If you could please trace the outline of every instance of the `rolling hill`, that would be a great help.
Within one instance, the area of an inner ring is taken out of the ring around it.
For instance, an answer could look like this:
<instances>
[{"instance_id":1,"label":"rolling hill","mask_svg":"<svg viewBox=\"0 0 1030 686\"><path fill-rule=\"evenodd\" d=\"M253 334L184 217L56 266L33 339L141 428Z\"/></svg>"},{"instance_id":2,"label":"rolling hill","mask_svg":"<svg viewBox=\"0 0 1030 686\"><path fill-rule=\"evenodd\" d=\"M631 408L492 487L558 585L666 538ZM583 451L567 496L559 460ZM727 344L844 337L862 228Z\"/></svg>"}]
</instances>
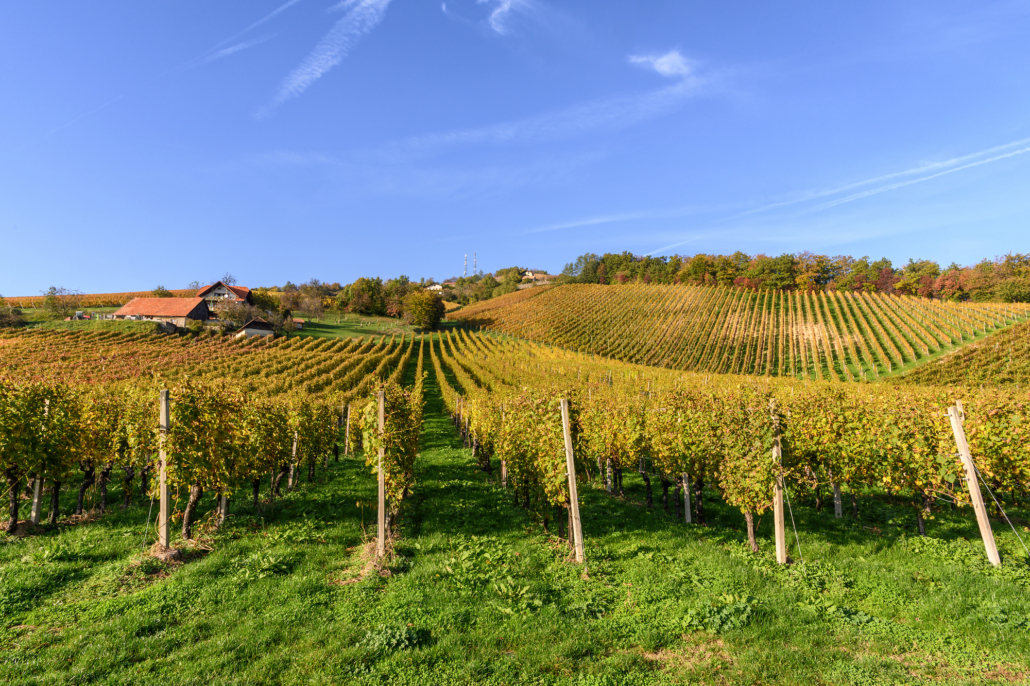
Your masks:
<instances>
[{"instance_id":1,"label":"rolling hill","mask_svg":"<svg viewBox=\"0 0 1030 686\"><path fill-rule=\"evenodd\" d=\"M1030 381L1030 323L1022 323L1010 327L975 343L961 347L947 355L909 371L896 381L900 383L920 385L959 385L974 386L982 384L999 385L1027 385Z\"/></svg>"},{"instance_id":2,"label":"rolling hill","mask_svg":"<svg viewBox=\"0 0 1030 686\"><path fill-rule=\"evenodd\" d=\"M485 329L635 363L701 372L787 376L848 381L876 379L911 369L1029 318L1030 304L957 303L906 296L844 292L802 293L684 285L641 285L611 286L572 284L542 290L529 289L449 313L447 318Z\"/></svg>"}]
</instances>

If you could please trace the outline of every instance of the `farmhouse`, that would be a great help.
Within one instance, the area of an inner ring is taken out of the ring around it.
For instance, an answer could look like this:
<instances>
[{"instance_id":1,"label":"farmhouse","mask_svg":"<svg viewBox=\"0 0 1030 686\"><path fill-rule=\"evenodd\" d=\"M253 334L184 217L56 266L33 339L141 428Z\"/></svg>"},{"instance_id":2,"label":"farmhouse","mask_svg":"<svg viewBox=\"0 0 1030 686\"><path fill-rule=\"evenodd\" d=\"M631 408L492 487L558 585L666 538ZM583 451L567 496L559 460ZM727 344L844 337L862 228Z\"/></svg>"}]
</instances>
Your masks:
<instances>
[{"instance_id":1,"label":"farmhouse","mask_svg":"<svg viewBox=\"0 0 1030 686\"><path fill-rule=\"evenodd\" d=\"M548 274L538 271L528 270L523 277L523 282L531 282L535 284L546 283L555 280L557 276Z\"/></svg>"},{"instance_id":2,"label":"farmhouse","mask_svg":"<svg viewBox=\"0 0 1030 686\"><path fill-rule=\"evenodd\" d=\"M305 324L305 320L298 318L292 318L295 330L302 330Z\"/></svg>"},{"instance_id":3,"label":"farmhouse","mask_svg":"<svg viewBox=\"0 0 1030 686\"><path fill-rule=\"evenodd\" d=\"M197 297L203 298L207 303L208 309L213 311L218 303L240 303L253 304L253 300L249 287L230 286L220 281L212 285L206 286L197 292Z\"/></svg>"},{"instance_id":4,"label":"farmhouse","mask_svg":"<svg viewBox=\"0 0 1030 686\"><path fill-rule=\"evenodd\" d=\"M173 324L177 326L185 326L189 320L205 322L209 317L209 311L207 303L203 297L193 298L134 298L111 316L116 319L129 319L150 320Z\"/></svg>"},{"instance_id":5,"label":"farmhouse","mask_svg":"<svg viewBox=\"0 0 1030 686\"><path fill-rule=\"evenodd\" d=\"M251 320L242 326L240 331L236 334L236 338L245 337L249 338L256 336L268 336L275 335L272 326L262 318L258 317Z\"/></svg>"}]
</instances>

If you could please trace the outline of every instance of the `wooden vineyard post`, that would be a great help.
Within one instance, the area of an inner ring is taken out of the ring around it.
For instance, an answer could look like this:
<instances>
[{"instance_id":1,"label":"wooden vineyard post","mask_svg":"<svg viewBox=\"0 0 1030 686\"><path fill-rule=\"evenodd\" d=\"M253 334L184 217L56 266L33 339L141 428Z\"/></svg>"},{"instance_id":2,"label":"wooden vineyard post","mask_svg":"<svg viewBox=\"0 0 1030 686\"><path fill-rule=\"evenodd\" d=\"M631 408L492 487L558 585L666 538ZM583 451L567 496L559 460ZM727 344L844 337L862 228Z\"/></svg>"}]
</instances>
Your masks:
<instances>
[{"instance_id":1,"label":"wooden vineyard post","mask_svg":"<svg viewBox=\"0 0 1030 686\"><path fill-rule=\"evenodd\" d=\"M170 426L170 398L168 390L160 390L159 435L159 498L158 535L159 546L163 551L170 547L170 535L169 528L171 512L171 507L167 476L167 457L166 444L167 436Z\"/></svg>"},{"instance_id":2,"label":"wooden vineyard post","mask_svg":"<svg viewBox=\"0 0 1030 686\"><path fill-rule=\"evenodd\" d=\"M39 523L41 512L42 490L43 481L42 474L36 476L34 483L34 490L33 503L31 511L30 520L33 525L38 525Z\"/></svg>"},{"instance_id":3,"label":"wooden vineyard post","mask_svg":"<svg viewBox=\"0 0 1030 686\"><path fill-rule=\"evenodd\" d=\"M35 476L34 484L33 503L30 516L30 520L33 525L38 525L41 515L42 503L43 475L42 471ZM44 399L44 423L48 420L49 412L49 399Z\"/></svg>"},{"instance_id":4,"label":"wooden vineyard post","mask_svg":"<svg viewBox=\"0 0 1030 686\"><path fill-rule=\"evenodd\" d=\"M297 455L299 432L295 430L293 440L291 461L290 463L288 477L288 490L293 490L295 483L295 470Z\"/></svg>"},{"instance_id":5,"label":"wooden vineyard post","mask_svg":"<svg viewBox=\"0 0 1030 686\"><path fill-rule=\"evenodd\" d=\"M777 475L775 480L774 495L774 523L776 554L777 564L787 564L787 551L785 530L783 484L782 476ZM779 437L777 436L772 447L774 464L778 467L781 463L782 453Z\"/></svg>"},{"instance_id":6,"label":"wooden vineyard post","mask_svg":"<svg viewBox=\"0 0 1030 686\"><path fill-rule=\"evenodd\" d=\"M979 481L968 444L963 426L960 405L949 407L948 412L959 454L964 468L968 488L988 558L993 566L1000 566L1001 560L987 514L979 485Z\"/></svg>"},{"instance_id":7,"label":"wooden vineyard post","mask_svg":"<svg viewBox=\"0 0 1030 686\"><path fill-rule=\"evenodd\" d=\"M683 487L684 502L685 518L685 523L689 524L692 523L692 517L690 503L690 481L688 473L682 473Z\"/></svg>"},{"instance_id":8,"label":"wooden vineyard post","mask_svg":"<svg viewBox=\"0 0 1030 686\"><path fill-rule=\"evenodd\" d=\"M506 460L503 457L501 460L501 479L502 487L506 489L507 485L508 477ZM504 413L504 408L502 404L501 413L501 426L503 431Z\"/></svg>"},{"instance_id":9,"label":"wooden vineyard post","mask_svg":"<svg viewBox=\"0 0 1030 686\"><path fill-rule=\"evenodd\" d=\"M386 499L385 476L383 469L383 465L385 454L385 447L382 442L385 431L385 391L378 391L378 425L381 442L378 453L378 507L377 530L377 556L381 557L385 555L386 534L385 530L386 518Z\"/></svg>"},{"instance_id":10,"label":"wooden vineyard post","mask_svg":"<svg viewBox=\"0 0 1030 686\"><path fill-rule=\"evenodd\" d=\"M335 461L339 462L339 450L338 435L339 429L343 427L345 419L345 416L348 405L345 404L341 406L340 415L337 422L337 439L334 443L334 449Z\"/></svg>"},{"instance_id":11,"label":"wooden vineyard post","mask_svg":"<svg viewBox=\"0 0 1030 686\"><path fill-rule=\"evenodd\" d=\"M842 496L840 486L837 481L832 482L832 487L834 495L834 500L835 518L842 518Z\"/></svg>"},{"instance_id":12,"label":"wooden vineyard post","mask_svg":"<svg viewBox=\"0 0 1030 686\"><path fill-rule=\"evenodd\" d=\"M347 405L346 429L345 432L345 455L350 456L350 434L351 412L351 405L349 402Z\"/></svg>"},{"instance_id":13,"label":"wooden vineyard post","mask_svg":"<svg viewBox=\"0 0 1030 686\"><path fill-rule=\"evenodd\" d=\"M575 549L576 563L583 563L585 558L583 538L578 498L578 492L576 480L573 448L571 434L568 399L561 398L561 410L569 487L569 505L571 510L573 530L572 531Z\"/></svg>"}]
</instances>

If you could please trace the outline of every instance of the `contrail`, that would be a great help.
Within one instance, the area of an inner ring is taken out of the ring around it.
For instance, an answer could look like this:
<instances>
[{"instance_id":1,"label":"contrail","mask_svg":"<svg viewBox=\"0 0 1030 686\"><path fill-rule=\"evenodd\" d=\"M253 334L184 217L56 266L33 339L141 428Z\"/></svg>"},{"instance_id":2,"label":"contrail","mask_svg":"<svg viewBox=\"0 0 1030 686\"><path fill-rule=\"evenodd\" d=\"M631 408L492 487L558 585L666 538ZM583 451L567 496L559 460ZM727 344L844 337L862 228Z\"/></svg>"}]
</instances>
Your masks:
<instances>
[{"instance_id":1,"label":"contrail","mask_svg":"<svg viewBox=\"0 0 1030 686\"><path fill-rule=\"evenodd\" d=\"M649 256L655 253L660 253L671 248L683 245L705 238L708 234L699 234L688 239L653 250L644 254Z\"/></svg>"},{"instance_id":2,"label":"contrail","mask_svg":"<svg viewBox=\"0 0 1030 686\"><path fill-rule=\"evenodd\" d=\"M802 197L768 204L745 211L732 218L737 218L781 207L793 205L824 197L838 194L852 189L901 177L924 173L931 170L949 167L1008 148L1030 142L1030 138L1025 138L940 162L924 164L914 168L875 177L833 188L805 193ZM891 187L900 187L918 181L906 182L899 185L891 185ZM955 168L950 171L967 168L977 164L973 164ZM925 179L935 178L941 174L935 174ZM855 199L865 196L857 193ZM1001 159L1006 156L1002 156L993 159ZM888 186L883 190L890 190Z\"/></svg>"},{"instance_id":3,"label":"contrail","mask_svg":"<svg viewBox=\"0 0 1030 686\"><path fill-rule=\"evenodd\" d=\"M97 107L79 115L67 122L52 129L42 136L37 142L44 140L53 134L69 126L86 117L102 110L120 100L124 98L126 94L122 94L107 102Z\"/></svg>"},{"instance_id":4,"label":"contrail","mask_svg":"<svg viewBox=\"0 0 1030 686\"><path fill-rule=\"evenodd\" d=\"M881 193L924 182L952 173L1021 155L1030 152L1030 146L971 162L967 161L995 152L1030 142L1030 138L1022 139L951 159L877 177L828 190L811 193L802 198L770 204L725 218L735 219L785 206L794 205L817 198L830 196L848 190L893 178L898 178L945 167L950 167L934 173L916 178L880 186L812 206L802 211L803 213L819 211ZM647 254L658 253L697 240L698 236L656 249Z\"/></svg>"},{"instance_id":5,"label":"contrail","mask_svg":"<svg viewBox=\"0 0 1030 686\"><path fill-rule=\"evenodd\" d=\"M214 46L208 51L209 53L220 48L224 45L233 41L244 35L255 28L265 23L290 7L300 2L302 0L288 0L287 2L239 32L225 39Z\"/></svg>"},{"instance_id":6,"label":"contrail","mask_svg":"<svg viewBox=\"0 0 1030 686\"><path fill-rule=\"evenodd\" d=\"M269 20L301 0L289 0L286 3L241 31L217 44L203 54L197 57L170 68L108 101L94 108L80 114L68 121L52 129L40 137L35 143L41 142L55 133L72 125L83 119L104 109L157 79L180 68L202 65L230 55L268 40L272 36L266 36L258 39L219 50L224 45L236 39ZM18 150L24 149L34 143L29 143Z\"/></svg>"},{"instance_id":7,"label":"contrail","mask_svg":"<svg viewBox=\"0 0 1030 686\"><path fill-rule=\"evenodd\" d=\"M817 211L873 195L903 187L923 182L959 171L1030 152L1030 146L1011 152L966 164L923 177L887 185L857 193L812 207L809 211Z\"/></svg>"},{"instance_id":8,"label":"contrail","mask_svg":"<svg viewBox=\"0 0 1030 686\"><path fill-rule=\"evenodd\" d=\"M191 62L189 66L200 66L231 55L264 42L272 38L274 36L270 34L253 40L236 44L208 54Z\"/></svg>"},{"instance_id":9,"label":"contrail","mask_svg":"<svg viewBox=\"0 0 1030 686\"><path fill-rule=\"evenodd\" d=\"M346 15L339 20L298 67L284 79L270 109L265 107L256 114L260 117L269 114L271 109L299 95L331 69L340 63L362 36L368 33L381 22L391 0L345 0L335 7L350 9Z\"/></svg>"},{"instance_id":10,"label":"contrail","mask_svg":"<svg viewBox=\"0 0 1030 686\"><path fill-rule=\"evenodd\" d=\"M519 141L538 143L564 138L599 129L620 130L642 121L646 121L663 115L674 109L681 100L695 94L702 79L686 79L676 84L635 96L608 98L568 109L519 120L500 123L479 128L418 136L403 141L398 147L420 150L472 144L501 144Z\"/></svg>"}]
</instances>

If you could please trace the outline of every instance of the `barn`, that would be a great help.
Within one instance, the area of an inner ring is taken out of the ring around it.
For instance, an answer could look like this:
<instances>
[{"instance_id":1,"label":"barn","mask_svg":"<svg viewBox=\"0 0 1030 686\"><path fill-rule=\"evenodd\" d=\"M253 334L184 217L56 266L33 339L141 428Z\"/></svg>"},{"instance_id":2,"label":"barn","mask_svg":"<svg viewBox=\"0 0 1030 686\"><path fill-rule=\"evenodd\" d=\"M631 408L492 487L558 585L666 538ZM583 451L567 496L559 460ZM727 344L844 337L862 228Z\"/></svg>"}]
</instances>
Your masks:
<instances>
[{"instance_id":1,"label":"barn","mask_svg":"<svg viewBox=\"0 0 1030 686\"><path fill-rule=\"evenodd\" d=\"M111 316L116 319L127 319L148 320L174 324L175 326L184 327L190 320L204 322L209 319L209 311L207 303L203 297L193 298L134 298Z\"/></svg>"},{"instance_id":2,"label":"barn","mask_svg":"<svg viewBox=\"0 0 1030 686\"><path fill-rule=\"evenodd\" d=\"M248 338L256 336L269 336L274 335L273 326L262 318L257 317L244 324L239 332L236 336L238 338L245 336Z\"/></svg>"}]
</instances>

